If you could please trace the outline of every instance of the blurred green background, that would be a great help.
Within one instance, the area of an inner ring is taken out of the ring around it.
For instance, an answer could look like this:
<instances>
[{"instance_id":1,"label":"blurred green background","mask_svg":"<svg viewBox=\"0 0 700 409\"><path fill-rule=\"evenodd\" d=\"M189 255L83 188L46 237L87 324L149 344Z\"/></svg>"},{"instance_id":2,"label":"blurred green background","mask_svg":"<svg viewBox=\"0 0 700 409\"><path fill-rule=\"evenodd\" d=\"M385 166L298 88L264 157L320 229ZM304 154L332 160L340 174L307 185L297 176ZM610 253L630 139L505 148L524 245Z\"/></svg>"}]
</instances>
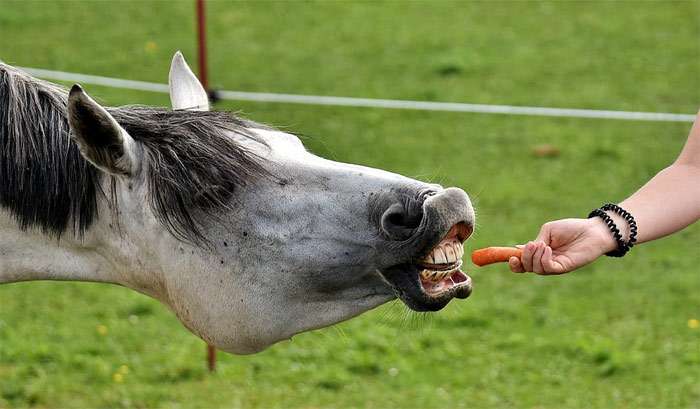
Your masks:
<instances>
[{"instance_id":1,"label":"blurred green background","mask_svg":"<svg viewBox=\"0 0 700 409\"><path fill-rule=\"evenodd\" d=\"M204 346L159 303L126 289L110 285L42 282L0 286L0 407L337 408L505 408L646 408L700 408L700 296L700 225L669 238L638 247L622 260L605 259L572 274L556 277L510 274L504 265L469 270L475 282L474 295L432 315L414 314L396 301L335 327L303 334L257 355L240 357L220 353L219 371L211 376L204 368ZM700 2L221 2L208 3L211 82L218 89L560 107L695 113L700 105ZM308 148L324 157L381 168L467 190L475 198L479 228L466 249L533 240L542 223L555 218L585 215L603 202L621 200L676 157L690 129L690 123L649 122L450 113L234 102L218 104L217 109L242 110L248 117L303 134ZM171 54L180 48L195 67L194 2L66 2L0 1L0 58L9 64L165 83ZM168 105L167 95L87 86L87 90L107 105L139 104ZM561 153L552 157L533 156L533 147L549 143Z\"/></svg>"}]
</instances>

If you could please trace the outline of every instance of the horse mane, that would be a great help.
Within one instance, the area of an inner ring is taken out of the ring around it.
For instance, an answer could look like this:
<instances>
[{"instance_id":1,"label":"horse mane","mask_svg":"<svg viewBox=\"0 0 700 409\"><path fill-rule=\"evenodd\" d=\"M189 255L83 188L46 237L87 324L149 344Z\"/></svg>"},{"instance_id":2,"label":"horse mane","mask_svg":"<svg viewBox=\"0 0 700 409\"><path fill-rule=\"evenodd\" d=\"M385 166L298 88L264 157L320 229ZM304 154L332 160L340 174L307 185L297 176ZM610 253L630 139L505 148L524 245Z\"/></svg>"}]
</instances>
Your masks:
<instances>
[{"instance_id":1,"label":"horse mane","mask_svg":"<svg viewBox=\"0 0 700 409\"><path fill-rule=\"evenodd\" d=\"M116 212L116 178L100 171L82 157L75 142L70 138L67 117L67 90L54 84L34 78L0 62L0 207L7 209L15 218L21 229L39 228L43 233L60 238L67 231L81 237L98 217L98 200L109 200L112 211ZM260 158L235 141L230 132L257 140L251 129L265 127L227 112L175 111L138 105L107 109L115 119L144 149L144 178L147 184L147 200L156 217L173 235L182 240L200 244L207 241L201 227L230 205L236 191L256 178L267 174ZM105 193L102 188L104 177L108 179L109 193Z\"/></svg>"}]
</instances>

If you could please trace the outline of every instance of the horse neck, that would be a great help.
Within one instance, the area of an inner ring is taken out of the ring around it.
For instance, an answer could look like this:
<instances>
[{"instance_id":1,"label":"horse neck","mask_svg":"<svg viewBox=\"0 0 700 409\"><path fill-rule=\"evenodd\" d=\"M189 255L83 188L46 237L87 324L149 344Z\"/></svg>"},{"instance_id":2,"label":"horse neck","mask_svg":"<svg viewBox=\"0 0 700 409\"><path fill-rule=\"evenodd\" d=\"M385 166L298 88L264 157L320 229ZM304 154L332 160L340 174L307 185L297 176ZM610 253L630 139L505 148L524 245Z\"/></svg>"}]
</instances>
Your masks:
<instances>
[{"instance_id":1,"label":"horse neck","mask_svg":"<svg viewBox=\"0 0 700 409\"><path fill-rule=\"evenodd\" d=\"M117 282L112 260L102 252L94 235L89 234L82 240L78 239L67 233L59 239L45 234L37 229L29 229L25 231L20 229L14 217L4 210L0 210L0 283L5 283L36 280L65 280L107 282Z\"/></svg>"}]
</instances>

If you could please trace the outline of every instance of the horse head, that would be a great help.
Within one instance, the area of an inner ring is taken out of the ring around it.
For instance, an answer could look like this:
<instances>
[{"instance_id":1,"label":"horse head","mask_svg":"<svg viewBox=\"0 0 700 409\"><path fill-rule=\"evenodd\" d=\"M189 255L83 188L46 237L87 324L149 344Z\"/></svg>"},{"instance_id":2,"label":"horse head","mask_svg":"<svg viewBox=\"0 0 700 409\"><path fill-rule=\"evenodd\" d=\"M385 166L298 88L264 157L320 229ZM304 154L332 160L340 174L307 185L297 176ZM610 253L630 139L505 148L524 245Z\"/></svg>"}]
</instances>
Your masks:
<instances>
[{"instance_id":1,"label":"horse head","mask_svg":"<svg viewBox=\"0 0 700 409\"><path fill-rule=\"evenodd\" d=\"M222 112L208 112L207 95L180 55L176 53L170 72L172 110L142 107L103 108L76 84L67 96L54 94L58 105L65 104L65 120L70 130L70 143L79 153L67 160L90 163L78 179L62 182L82 186L81 195L93 191L94 216L77 224L74 220L85 211L74 203L64 229L78 225L75 235L61 234L61 241L75 275L54 273L50 278L114 282L149 295L168 305L188 329L218 348L235 353L252 353L301 332L337 323L397 298L414 311L438 311L455 298L467 298L471 292L471 279L460 270L464 241L470 236L476 219L469 197L463 190L420 181L378 169L327 160L310 153L296 136ZM38 237L50 236L53 230L33 229L30 223L16 234L31 235L34 244ZM6 204L3 210L10 213L17 210ZM14 281L25 279L16 272Z\"/></svg>"}]
</instances>

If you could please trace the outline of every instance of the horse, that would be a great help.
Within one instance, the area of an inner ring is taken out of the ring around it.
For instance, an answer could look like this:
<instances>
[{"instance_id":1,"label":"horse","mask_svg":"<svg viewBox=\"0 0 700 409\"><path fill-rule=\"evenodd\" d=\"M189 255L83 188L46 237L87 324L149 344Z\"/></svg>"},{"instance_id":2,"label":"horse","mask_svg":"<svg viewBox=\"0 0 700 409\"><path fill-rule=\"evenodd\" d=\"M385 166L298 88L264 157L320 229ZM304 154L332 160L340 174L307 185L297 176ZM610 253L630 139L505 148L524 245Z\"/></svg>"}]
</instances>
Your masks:
<instances>
[{"instance_id":1,"label":"horse","mask_svg":"<svg viewBox=\"0 0 700 409\"><path fill-rule=\"evenodd\" d=\"M472 293L472 279L461 270L464 243L474 230L475 216L469 196L462 189L427 183L378 169L326 160L307 151L298 136L222 111L210 111L207 94L179 52L173 58L168 79L172 108L138 106L102 107L76 83L69 91L0 62L0 284L33 280L70 280L119 284L154 298L170 308L187 329L214 347L238 355L258 352L293 335L341 322L397 298L414 311L439 311L455 298L466 298Z\"/></svg>"}]
</instances>

